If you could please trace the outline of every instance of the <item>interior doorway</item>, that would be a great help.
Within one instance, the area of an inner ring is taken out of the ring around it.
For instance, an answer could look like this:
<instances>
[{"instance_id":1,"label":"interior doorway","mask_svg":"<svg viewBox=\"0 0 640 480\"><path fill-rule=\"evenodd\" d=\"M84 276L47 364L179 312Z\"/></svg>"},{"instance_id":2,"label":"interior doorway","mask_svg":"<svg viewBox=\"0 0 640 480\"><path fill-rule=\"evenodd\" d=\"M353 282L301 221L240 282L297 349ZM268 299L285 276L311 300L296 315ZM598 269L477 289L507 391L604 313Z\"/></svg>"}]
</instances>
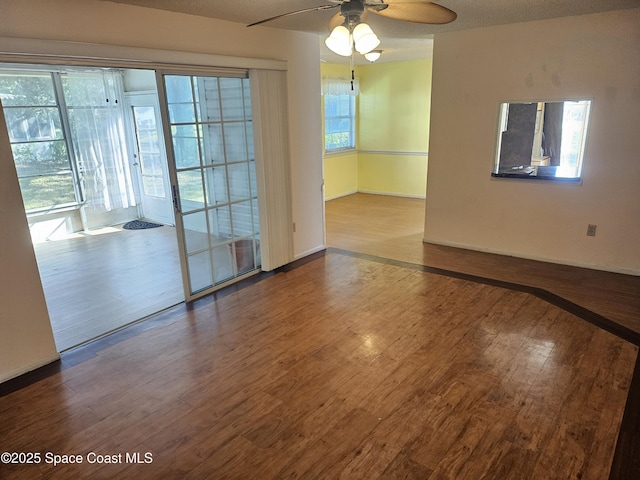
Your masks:
<instances>
[{"instance_id":1,"label":"interior doorway","mask_svg":"<svg viewBox=\"0 0 640 480\"><path fill-rule=\"evenodd\" d=\"M165 149L160 118L155 72L148 70L42 65L2 64L0 68L0 93L14 160L57 348L62 351L97 338L164 309L184 301L178 245L175 232ZM128 230L122 226L142 219L157 222L157 228Z\"/></svg>"},{"instance_id":2,"label":"interior doorway","mask_svg":"<svg viewBox=\"0 0 640 480\"><path fill-rule=\"evenodd\" d=\"M251 89L248 70L226 70L190 75L179 72L115 68L45 65L1 64L0 69L0 93L12 151L58 350L62 351L94 339L183 301L190 300L259 271L261 264L260 230Z\"/></svg>"}]
</instances>

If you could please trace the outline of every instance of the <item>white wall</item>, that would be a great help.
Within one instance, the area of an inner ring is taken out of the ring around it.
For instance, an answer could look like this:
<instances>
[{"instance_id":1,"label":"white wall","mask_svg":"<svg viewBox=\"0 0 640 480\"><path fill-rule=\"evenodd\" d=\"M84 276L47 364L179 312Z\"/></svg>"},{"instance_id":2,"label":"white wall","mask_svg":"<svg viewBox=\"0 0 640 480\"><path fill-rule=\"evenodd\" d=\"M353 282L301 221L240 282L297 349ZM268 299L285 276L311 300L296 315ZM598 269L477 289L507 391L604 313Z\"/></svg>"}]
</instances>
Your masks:
<instances>
[{"instance_id":1,"label":"white wall","mask_svg":"<svg viewBox=\"0 0 640 480\"><path fill-rule=\"evenodd\" d=\"M200 17L93 0L29 0L2 0L2 13L0 17L0 37L15 37L127 46L241 57L284 60L288 63L290 150L292 162L293 212L296 229L293 251L297 257L323 248L322 147L320 105L318 101L320 89L318 36L263 27L247 28L243 25ZM0 153L3 169L0 178L0 191L11 200L2 204L2 232L13 232L11 254L6 253L3 241L0 269L3 281L0 297L3 315L0 321L1 352L10 359L0 364L0 380L50 361L50 346L18 334L19 323L24 320L11 309L11 315L4 315L5 305L31 303L26 313L34 317L34 337L51 335L45 310L33 307L45 303L37 271L24 265L35 264L20 198L15 171L5 174L6 165L13 161L4 147ZM24 278L24 282L7 287L3 284L14 278ZM18 351L4 349L4 344L15 345ZM29 359L23 357L22 352L30 352Z\"/></svg>"},{"instance_id":2,"label":"white wall","mask_svg":"<svg viewBox=\"0 0 640 480\"><path fill-rule=\"evenodd\" d=\"M125 92L153 92L157 91L155 72L151 70L141 70L127 69L124 73L124 88Z\"/></svg>"},{"instance_id":3,"label":"white wall","mask_svg":"<svg viewBox=\"0 0 640 480\"><path fill-rule=\"evenodd\" d=\"M22 202L18 181L5 181L17 178L15 167L11 156L11 149L6 130L4 116L0 115L0 166L0 356L0 382L53 361L58 358L31 240Z\"/></svg>"},{"instance_id":4,"label":"white wall","mask_svg":"<svg viewBox=\"0 0 640 480\"><path fill-rule=\"evenodd\" d=\"M625 273L640 275L640 8L623 11L524 23L436 35L435 39L428 180L424 240L430 242ZM498 104L503 101L560 99L564 97L593 98L589 135L585 154L582 183L578 185L491 178L497 131ZM597 224L597 237L586 237L587 224Z\"/></svg>"}]
</instances>

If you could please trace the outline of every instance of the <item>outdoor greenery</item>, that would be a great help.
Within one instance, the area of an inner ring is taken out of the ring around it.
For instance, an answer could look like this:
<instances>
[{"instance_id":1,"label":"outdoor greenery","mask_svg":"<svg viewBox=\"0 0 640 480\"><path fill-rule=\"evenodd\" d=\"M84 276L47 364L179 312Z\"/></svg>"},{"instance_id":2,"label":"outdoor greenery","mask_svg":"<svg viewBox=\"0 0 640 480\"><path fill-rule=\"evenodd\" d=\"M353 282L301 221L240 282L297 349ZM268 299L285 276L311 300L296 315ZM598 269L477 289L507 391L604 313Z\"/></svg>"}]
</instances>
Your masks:
<instances>
[{"instance_id":1,"label":"outdoor greenery","mask_svg":"<svg viewBox=\"0 0 640 480\"><path fill-rule=\"evenodd\" d=\"M54 141L50 142L45 142L13 144L12 149L17 171L19 178L63 172L70 172L70 166L68 158L66 145L64 141Z\"/></svg>"},{"instance_id":2,"label":"outdoor greenery","mask_svg":"<svg viewBox=\"0 0 640 480\"><path fill-rule=\"evenodd\" d=\"M29 178L21 178L20 182L25 210L30 210L50 207L52 205L61 205L75 202L76 198L70 173L65 175L52 175Z\"/></svg>"},{"instance_id":3,"label":"outdoor greenery","mask_svg":"<svg viewBox=\"0 0 640 480\"><path fill-rule=\"evenodd\" d=\"M25 209L30 210L50 207L56 205L72 203L76 201L73 178L67 146L61 126L60 113L54 89L54 81L51 74L33 73L16 75L10 74L0 75L0 97L2 101L14 159L20 183Z\"/></svg>"},{"instance_id":4,"label":"outdoor greenery","mask_svg":"<svg viewBox=\"0 0 640 480\"><path fill-rule=\"evenodd\" d=\"M352 148L351 141L351 136L349 132L337 132L333 133L325 133L325 150L332 150L346 148Z\"/></svg>"},{"instance_id":5,"label":"outdoor greenery","mask_svg":"<svg viewBox=\"0 0 640 480\"><path fill-rule=\"evenodd\" d=\"M13 75L9 74L7 75L0 75L0 96L4 107L21 106L57 106L52 80L50 74Z\"/></svg>"},{"instance_id":6,"label":"outdoor greenery","mask_svg":"<svg viewBox=\"0 0 640 480\"><path fill-rule=\"evenodd\" d=\"M355 147L355 101L353 96L347 95L324 95L324 102L325 128L325 151L341 150Z\"/></svg>"}]
</instances>

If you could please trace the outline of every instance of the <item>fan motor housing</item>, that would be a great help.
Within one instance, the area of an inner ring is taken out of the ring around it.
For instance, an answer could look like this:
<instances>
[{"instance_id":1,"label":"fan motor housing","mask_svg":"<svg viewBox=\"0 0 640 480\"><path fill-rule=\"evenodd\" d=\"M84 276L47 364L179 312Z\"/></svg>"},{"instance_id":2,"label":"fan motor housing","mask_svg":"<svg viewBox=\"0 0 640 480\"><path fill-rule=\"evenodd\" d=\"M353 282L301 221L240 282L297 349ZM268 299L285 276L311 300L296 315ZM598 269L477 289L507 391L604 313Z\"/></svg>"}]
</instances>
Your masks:
<instances>
[{"instance_id":1,"label":"fan motor housing","mask_svg":"<svg viewBox=\"0 0 640 480\"><path fill-rule=\"evenodd\" d=\"M386 9L389 5L384 3L382 0L375 1L375 0L349 0L340 2L340 14L345 18L348 23L353 24L358 24L365 10L365 6L371 10L378 12Z\"/></svg>"},{"instance_id":2,"label":"fan motor housing","mask_svg":"<svg viewBox=\"0 0 640 480\"><path fill-rule=\"evenodd\" d=\"M354 0L356 1L343 2L340 7L341 13L346 19L349 16L359 16L363 14L364 10L364 6L361 0Z\"/></svg>"}]
</instances>

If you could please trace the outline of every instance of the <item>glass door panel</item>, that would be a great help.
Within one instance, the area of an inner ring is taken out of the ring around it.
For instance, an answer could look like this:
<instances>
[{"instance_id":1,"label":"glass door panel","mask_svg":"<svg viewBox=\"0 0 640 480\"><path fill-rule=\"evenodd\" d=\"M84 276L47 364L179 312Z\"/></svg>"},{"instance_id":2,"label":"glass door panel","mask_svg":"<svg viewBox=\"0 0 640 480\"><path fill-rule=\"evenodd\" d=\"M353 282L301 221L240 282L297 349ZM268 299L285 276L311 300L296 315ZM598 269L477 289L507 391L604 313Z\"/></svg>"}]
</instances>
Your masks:
<instances>
[{"instance_id":1,"label":"glass door panel","mask_svg":"<svg viewBox=\"0 0 640 480\"><path fill-rule=\"evenodd\" d=\"M187 298L191 299L213 290L219 286L260 267L258 208L249 85L248 79L164 74L163 83L170 140L175 201L182 244Z\"/></svg>"},{"instance_id":2,"label":"glass door panel","mask_svg":"<svg viewBox=\"0 0 640 480\"><path fill-rule=\"evenodd\" d=\"M141 107L137 106L133 106L133 115L136 128L136 134L138 146L138 156L141 172L143 188L143 194L148 196L160 198L165 198L164 179L162 165L162 160L160 152L154 107L150 106Z\"/></svg>"},{"instance_id":3,"label":"glass door panel","mask_svg":"<svg viewBox=\"0 0 640 480\"><path fill-rule=\"evenodd\" d=\"M171 225L175 223L171 198L165 146L162 134L162 127L157 95L153 93L133 93L126 96L132 117L135 137L135 161L133 165L137 169L141 202L142 216L150 221Z\"/></svg>"}]
</instances>

